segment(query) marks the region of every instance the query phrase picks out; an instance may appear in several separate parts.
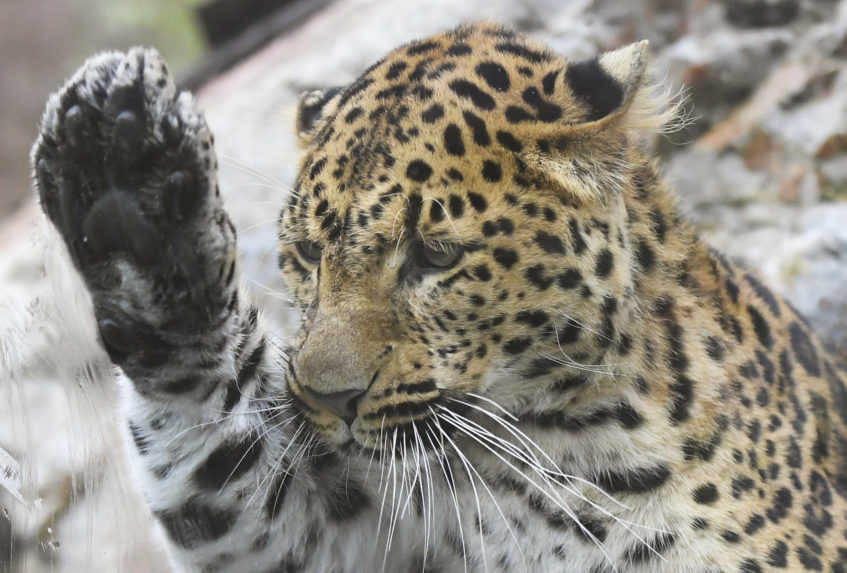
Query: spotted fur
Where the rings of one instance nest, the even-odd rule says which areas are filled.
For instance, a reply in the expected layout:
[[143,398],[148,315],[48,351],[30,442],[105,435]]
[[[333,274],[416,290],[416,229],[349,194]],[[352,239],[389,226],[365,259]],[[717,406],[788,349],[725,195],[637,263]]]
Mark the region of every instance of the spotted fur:
[[279,265],[304,316],[300,333],[285,351],[262,329],[260,313],[237,287],[234,232],[217,197],[211,137],[187,94],[177,96],[157,54],[139,50],[92,59],[49,104],[32,158],[43,208],[62,234],[92,294],[103,343],[130,380],[123,410],[138,477],[167,538],[174,563],[199,571],[541,571],[738,573],[847,570],[847,392],[844,376],[800,316],[753,274],[708,248],[683,219],[638,139],[644,128],[661,126],[668,114],[645,79],[646,43],[635,44],[588,61],[570,62],[502,28],[484,23],[399,47],[346,87],[304,95],[296,125],[304,154],[296,186],[280,216]]

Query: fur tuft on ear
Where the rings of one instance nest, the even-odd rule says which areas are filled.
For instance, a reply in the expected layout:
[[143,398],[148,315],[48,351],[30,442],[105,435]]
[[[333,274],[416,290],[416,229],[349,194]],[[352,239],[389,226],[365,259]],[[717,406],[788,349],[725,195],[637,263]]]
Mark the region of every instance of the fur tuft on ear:
[[622,86],[626,95],[625,100],[630,99],[631,94],[638,89],[645,75],[647,67],[649,41],[642,40],[603,54],[598,59],[599,65],[605,72]]
[[688,95],[685,87],[675,87],[665,78],[654,78],[650,76],[649,70],[638,89],[633,95],[625,114],[620,119],[624,130],[631,132],[671,134],[682,130],[689,126],[696,118],[687,104],[688,100]]
[[344,87],[333,87],[333,88],[313,90],[305,92],[301,95],[298,103],[296,121],[296,130],[301,147],[309,144],[318,130],[322,119],[330,114],[335,105],[336,97],[343,93]]

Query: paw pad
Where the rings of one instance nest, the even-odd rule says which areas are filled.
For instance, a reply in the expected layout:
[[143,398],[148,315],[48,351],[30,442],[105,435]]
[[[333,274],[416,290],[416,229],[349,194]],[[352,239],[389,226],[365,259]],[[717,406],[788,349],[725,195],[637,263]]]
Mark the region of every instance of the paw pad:
[[152,50],[134,49],[125,55],[114,53],[92,57],[56,95],[50,97],[32,157],[42,208],[57,228],[96,300],[104,292],[110,316],[101,316],[101,332],[108,345],[120,351],[127,344],[116,335],[128,329],[123,320],[111,321],[117,314],[129,312],[138,324],[152,324],[177,315],[199,323],[225,311],[229,293],[215,283],[219,268],[231,266],[235,236],[219,201],[215,194],[214,153],[208,128],[192,97],[186,93],[177,94],[160,57]]

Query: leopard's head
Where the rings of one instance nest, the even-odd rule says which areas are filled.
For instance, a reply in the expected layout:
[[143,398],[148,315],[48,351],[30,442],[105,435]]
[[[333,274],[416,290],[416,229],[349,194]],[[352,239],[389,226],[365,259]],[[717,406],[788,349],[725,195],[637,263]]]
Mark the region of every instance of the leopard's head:
[[635,254],[622,195],[637,176],[628,161],[634,130],[659,119],[645,107],[646,42],[637,43],[587,61],[570,62],[497,26],[482,23],[397,48],[345,88],[304,94],[296,123],[304,154],[296,186],[281,214],[279,264],[304,318],[290,357],[287,386],[306,417],[330,445],[354,444],[377,451],[407,441],[426,447],[459,421],[450,414],[491,400],[515,412],[534,400],[567,400],[585,389],[584,365],[601,364],[608,351],[629,344]]

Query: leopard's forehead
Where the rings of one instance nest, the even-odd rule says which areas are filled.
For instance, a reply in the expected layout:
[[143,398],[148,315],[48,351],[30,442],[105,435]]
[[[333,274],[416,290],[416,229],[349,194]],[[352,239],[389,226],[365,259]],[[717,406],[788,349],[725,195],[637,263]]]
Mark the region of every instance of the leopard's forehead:
[[[528,154],[547,151],[562,142],[545,138],[543,126],[569,126],[601,113],[591,107],[616,105],[608,101],[582,99],[570,80],[567,62],[541,47],[491,24],[459,29],[396,49],[374,65],[341,93],[335,110],[322,125],[306,155],[297,187],[300,202],[291,212],[317,240],[333,242],[351,227],[361,228],[382,215],[388,203],[403,197],[403,225],[424,232],[435,232],[446,219],[454,232],[463,214],[480,212],[533,185],[533,176],[523,158]],[[607,98],[620,97],[613,88]],[[392,221],[393,235],[397,234],[397,221]]]

